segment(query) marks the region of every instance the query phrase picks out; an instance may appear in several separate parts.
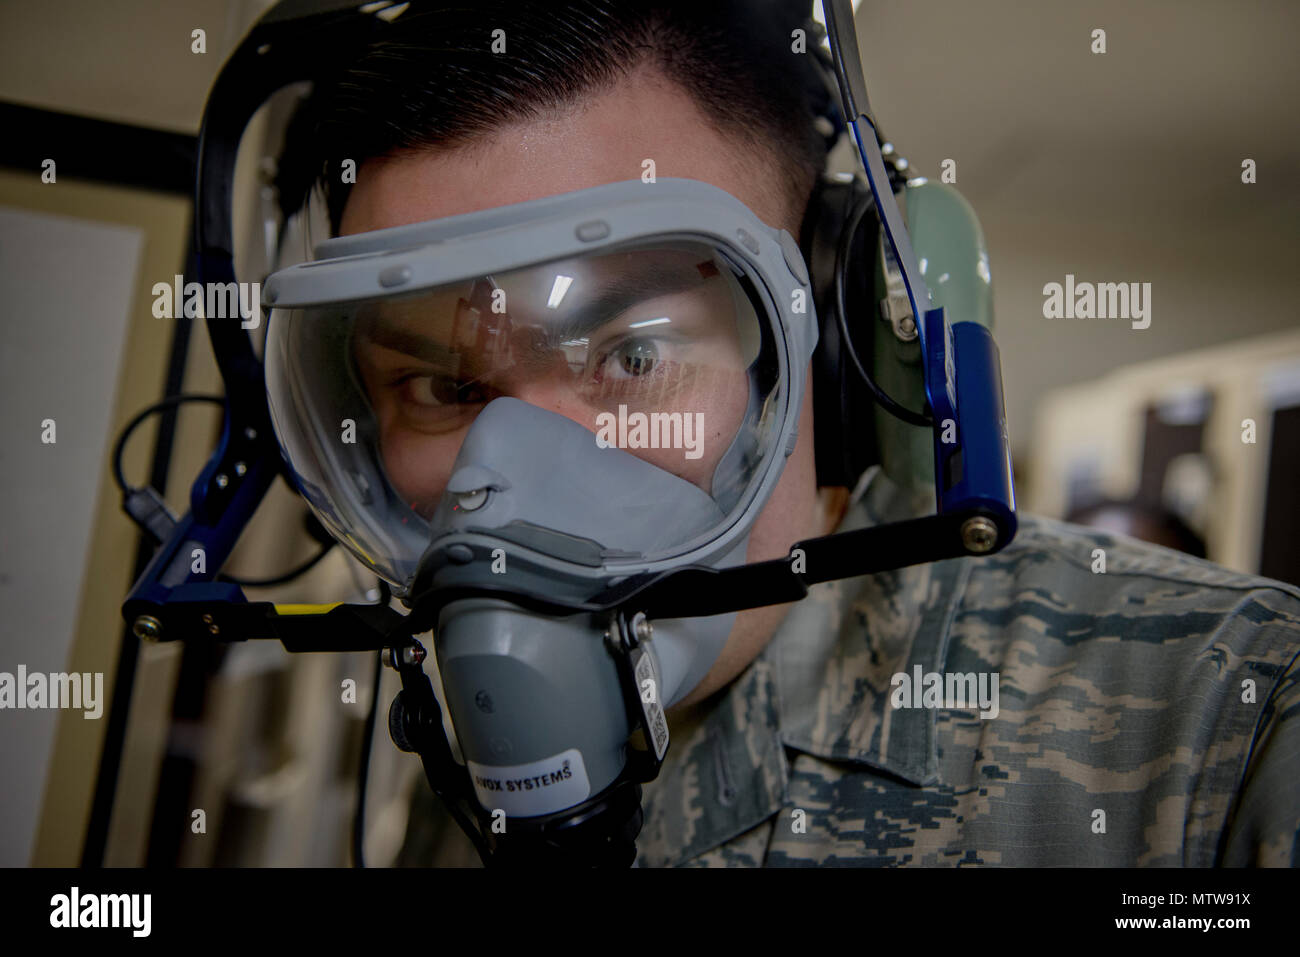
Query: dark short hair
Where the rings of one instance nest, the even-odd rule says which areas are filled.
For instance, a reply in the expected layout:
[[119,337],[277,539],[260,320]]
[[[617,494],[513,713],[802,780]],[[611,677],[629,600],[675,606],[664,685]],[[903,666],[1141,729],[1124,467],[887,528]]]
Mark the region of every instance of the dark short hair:
[[[653,65],[691,97],[711,124],[770,168],[796,228],[826,157],[826,143],[814,122],[809,56],[792,50],[792,29],[802,26],[811,0],[560,0],[543,3],[521,0],[462,0],[427,9],[413,7],[387,27],[384,34],[319,81],[290,124],[278,179],[286,209],[297,209],[315,180],[324,190],[333,233],[337,235],[350,189],[340,175],[345,157],[360,165],[367,159],[412,151],[453,149],[495,132],[501,125],[574,104],[586,95],[606,89],[639,65]],[[506,54],[491,52],[492,32],[505,30]]]

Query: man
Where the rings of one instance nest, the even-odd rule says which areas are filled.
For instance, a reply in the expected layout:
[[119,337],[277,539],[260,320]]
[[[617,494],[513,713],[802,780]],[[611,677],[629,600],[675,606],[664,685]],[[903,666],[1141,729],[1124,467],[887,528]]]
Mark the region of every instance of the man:
[[[705,679],[668,714],[674,742],[658,779],[645,786],[638,865],[938,864],[1234,865],[1300,863],[1300,589],[1238,574],[1133,541],[1025,516],[1015,542],[994,557],[952,560],[818,586],[803,603],[743,611]],[[702,180],[732,193],[768,224],[797,236],[824,152],[796,77],[788,23],[706,5],[580,2],[531,6],[501,2],[397,20],[395,35],[322,88],[295,131],[294,147],[323,162],[333,230],[347,236],[641,177],[649,158],[658,176]],[[871,469],[858,490],[817,488],[810,385],[804,396],[796,446],[749,539],[748,562],[783,557],[797,540],[925,513],[927,501]],[[400,413],[401,395],[379,398],[392,350],[362,331],[357,360],[379,420],[390,479],[413,502],[441,488],[420,489],[419,451]],[[415,803],[404,862],[452,862],[456,837],[433,850],[428,795]],[[343,157],[356,161],[356,185],[340,186]],[[1094,574],[1096,549],[1105,550],[1105,574]],[[544,393],[516,395],[547,408]]]

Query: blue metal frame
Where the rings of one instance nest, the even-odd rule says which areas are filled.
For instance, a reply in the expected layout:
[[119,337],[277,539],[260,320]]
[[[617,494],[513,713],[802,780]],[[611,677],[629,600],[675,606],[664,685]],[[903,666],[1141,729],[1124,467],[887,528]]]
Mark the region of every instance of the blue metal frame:
[[883,231],[897,261],[917,323],[925,390],[933,418],[937,511],[941,514],[974,510],[988,511],[998,526],[1000,546],[1010,541],[1016,528],[1013,482],[1005,417],[998,350],[988,330],[972,321],[949,325],[942,307],[934,308],[890,185],[867,97],[850,0],[823,0],[828,34],[847,119],[873,195]]

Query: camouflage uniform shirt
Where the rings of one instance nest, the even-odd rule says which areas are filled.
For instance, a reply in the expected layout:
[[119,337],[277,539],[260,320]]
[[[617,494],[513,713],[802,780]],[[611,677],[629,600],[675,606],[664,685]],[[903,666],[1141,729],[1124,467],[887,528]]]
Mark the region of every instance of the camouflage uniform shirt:
[[[645,824],[639,838],[637,866],[1090,865],[1300,865],[1300,588],[1235,572],[1142,542],[1022,514],[1016,540],[992,557],[955,559],[817,586],[791,610],[766,650],[734,682],[674,724],[672,744],[659,778],[644,786]],[[951,699],[931,708],[894,708],[896,673],[911,677],[921,673],[998,675],[997,713]],[[919,504],[878,473],[846,516],[841,530],[922,514]],[[1105,550],[1105,572],[1099,574],[1095,549]]]

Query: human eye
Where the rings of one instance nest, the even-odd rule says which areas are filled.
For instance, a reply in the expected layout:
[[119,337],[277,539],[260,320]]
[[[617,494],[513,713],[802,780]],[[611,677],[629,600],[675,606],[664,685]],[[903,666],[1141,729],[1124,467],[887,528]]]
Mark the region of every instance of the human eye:
[[440,432],[458,427],[473,417],[490,398],[484,385],[475,381],[462,381],[456,378],[429,372],[416,372],[404,375],[391,383],[390,388],[403,419],[412,428],[422,431]]
[[662,370],[668,350],[659,340],[643,337],[623,339],[598,360],[598,374],[615,381],[647,378]]
[[429,375],[410,375],[396,382],[395,386],[402,401],[410,405],[423,408],[439,408],[448,404],[445,391],[441,386],[440,377]]
[[663,337],[628,336],[614,339],[591,349],[588,371],[588,386],[601,394],[633,394],[652,387],[660,387],[678,368],[678,345]]
[[475,405],[486,401],[489,389],[483,380],[452,376],[437,372],[420,371],[402,373],[392,376],[386,384],[389,389],[393,390],[404,404],[422,408],[438,408],[457,405]]

